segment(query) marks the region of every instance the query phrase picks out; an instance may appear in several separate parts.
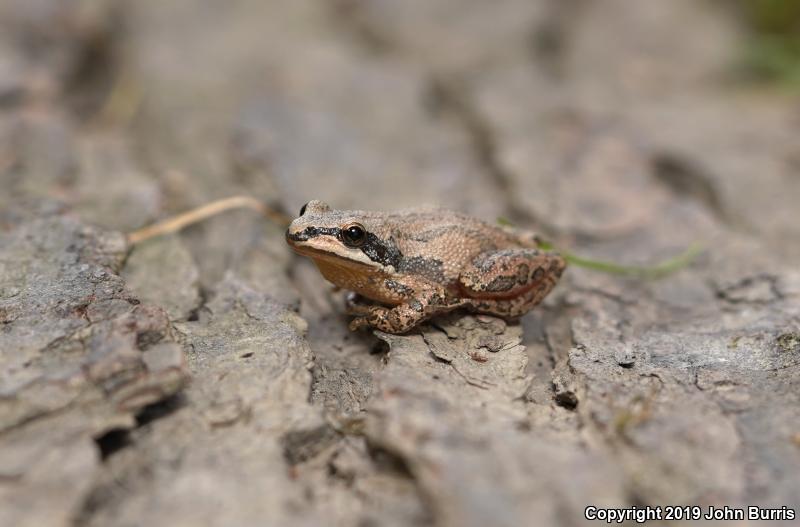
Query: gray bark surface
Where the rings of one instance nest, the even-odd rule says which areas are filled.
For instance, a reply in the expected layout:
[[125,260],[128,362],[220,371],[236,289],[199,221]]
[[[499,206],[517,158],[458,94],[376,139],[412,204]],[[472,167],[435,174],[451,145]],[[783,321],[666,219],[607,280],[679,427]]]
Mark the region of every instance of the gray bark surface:
[[[738,85],[729,79],[742,29],[722,6],[685,0],[667,2],[476,0],[115,1],[77,2],[6,0],[0,11],[0,526],[430,525],[459,526],[581,525],[585,506],[729,505],[800,508],[800,115],[797,97]],[[686,269],[658,281],[623,278],[572,267],[547,301],[517,323],[459,314],[434,320],[406,336],[348,332],[341,299],[306,260],[291,255],[277,226],[246,211],[230,212],[178,234],[130,247],[123,233],[215,198],[248,194],[293,214],[309,199],[323,199],[338,208],[391,209],[429,202],[534,229],[587,257],[636,264],[658,261],[700,240],[706,251]]]

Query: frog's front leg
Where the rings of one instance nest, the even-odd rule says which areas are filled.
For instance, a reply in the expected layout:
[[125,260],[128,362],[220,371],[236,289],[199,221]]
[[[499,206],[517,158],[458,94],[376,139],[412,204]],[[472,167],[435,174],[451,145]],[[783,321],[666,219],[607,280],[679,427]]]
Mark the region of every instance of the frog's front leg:
[[512,318],[521,316],[543,300],[555,285],[566,267],[566,262],[560,255],[535,249],[510,249],[484,253],[475,258],[472,263],[460,273],[459,282],[463,295],[470,298],[470,307],[476,311]]
[[351,313],[360,315],[353,319],[349,325],[350,329],[354,330],[368,326],[389,333],[397,334],[406,332],[427,319],[437,314],[455,309],[465,304],[461,300],[449,298],[444,288],[437,285],[427,285],[414,291],[414,296],[406,301],[394,307],[390,308],[378,305],[360,304],[350,306]]

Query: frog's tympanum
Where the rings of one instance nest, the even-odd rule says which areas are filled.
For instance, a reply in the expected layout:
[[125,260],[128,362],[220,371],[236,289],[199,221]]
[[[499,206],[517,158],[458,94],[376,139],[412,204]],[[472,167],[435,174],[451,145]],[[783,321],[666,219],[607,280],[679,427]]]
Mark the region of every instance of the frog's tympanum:
[[370,326],[389,333],[403,333],[432,316],[460,308],[510,319],[522,316],[543,300],[556,284],[567,264],[561,256],[538,249],[535,237],[527,233],[489,224],[459,213],[437,209],[415,209],[388,213],[378,212],[335,210],[317,200],[305,204],[286,232],[287,243],[298,253],[312,259],[327,281],[357,294],[350,297],[347,310],[356,317],[350,324],[351,329]]

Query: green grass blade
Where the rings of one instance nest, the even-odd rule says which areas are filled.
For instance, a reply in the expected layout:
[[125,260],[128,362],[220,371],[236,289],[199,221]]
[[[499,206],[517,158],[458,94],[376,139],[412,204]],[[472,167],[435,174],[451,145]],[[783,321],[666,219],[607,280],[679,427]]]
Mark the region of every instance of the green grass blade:
[[539,245],[546,250],[554,250],[560,254],[572,265],[614,275],[629,276],[647,279],[656,279],[665,277],[686,267],[703,251],[702,245],[698,243],[693,244],[680,254],[651,266],[632,266],[585,258],[566,251],[556,249],[549,242],[543,242]]

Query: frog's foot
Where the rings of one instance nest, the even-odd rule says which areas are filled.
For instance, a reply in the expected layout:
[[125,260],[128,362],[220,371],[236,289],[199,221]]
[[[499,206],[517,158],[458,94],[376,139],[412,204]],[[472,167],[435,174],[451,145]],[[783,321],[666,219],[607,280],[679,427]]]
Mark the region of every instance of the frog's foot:
[[415,298],[391,308],[378,305],[360,305],[358,309],[362,312],[349,325],[350,329],[354,330],[364,327],[372,327],[388,333],[398,334],[405,333],[425,320],[437,314],[449,311],[469,304],[467,300],[449,298],[442,287],[427,287],[421,291],[418,291],[419,295]]
[[554,253],[549,253],[535,249],[516,249],[485,253],[477,257],[469,267],[459,276],[459,285],[466,296],[470,297],[470,306],[474,311],[501,316],[507,318],[516,318],[526,313],[542,301],[553,288],[566,267],[566,263],[562,257]]
[[373,306],[363,306],[367,311],[364,315],[359,316],[352,320],[349,326],[352,331],[367,326],[389,333],[397,334],[406,332],[425,320],[428,316],[425,314],[423,306],[419,301],[412,301],[409,303],[390,308],[375,305]]

